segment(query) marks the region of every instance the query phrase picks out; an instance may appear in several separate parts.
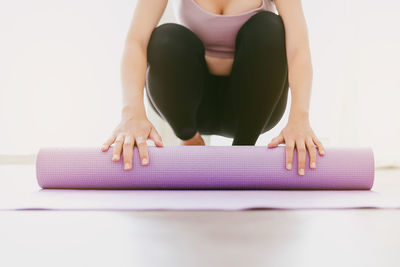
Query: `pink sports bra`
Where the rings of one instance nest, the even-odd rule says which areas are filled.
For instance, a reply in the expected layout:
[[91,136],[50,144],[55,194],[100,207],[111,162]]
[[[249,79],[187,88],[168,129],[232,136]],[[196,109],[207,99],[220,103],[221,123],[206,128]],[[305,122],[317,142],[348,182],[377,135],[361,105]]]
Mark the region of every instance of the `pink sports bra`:
[[178,23],[183,25],[195,33],[202,41],[205,47],[205,54],[211,56],[225,58],[233,58],[235,50],[235,41],[237,33],[241,27],[251,16],[260,11],[265,10],[273,12],[273,3],[269,0],[262,0],[262,5],[255,9],[238,14],[230,15],[221,15],[209,12],[201,7],[193,0],[174,0],[173,2],[174,12]]

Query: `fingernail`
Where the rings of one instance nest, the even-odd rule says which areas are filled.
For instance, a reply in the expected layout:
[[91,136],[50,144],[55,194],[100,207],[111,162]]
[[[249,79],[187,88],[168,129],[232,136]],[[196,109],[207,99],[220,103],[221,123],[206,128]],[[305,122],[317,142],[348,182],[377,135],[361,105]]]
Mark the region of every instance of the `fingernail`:
[[130,164],[129,163],[125,163],[125,169],[129,169],[130,168]]
[[304,175],[304,169],[300,169],[299,172],[300,175]]
[[148,162],[148,160],[146,158],[142,160],[142,164],[147,164]]
[[119,158],[115,155],[113,155],[112,160],[117,160]]
[[290,169],[292,168],[292,164],[290,163],[287,164],[287,169],[291,170]]
[[311,163],[311,168],[316,168],[316,163],[314,162]]
[[325,153],[324,149],[323,151],[322,149],[321,154],[324,155]]

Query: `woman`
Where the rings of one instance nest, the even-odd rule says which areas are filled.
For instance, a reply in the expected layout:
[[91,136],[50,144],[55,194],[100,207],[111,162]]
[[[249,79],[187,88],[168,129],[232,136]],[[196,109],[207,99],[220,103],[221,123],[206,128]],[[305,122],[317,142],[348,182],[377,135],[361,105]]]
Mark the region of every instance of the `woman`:
[[[292,169],[294,148],[298,153],[298,175],[304,175],[307,151],[310,158],[310,168],[316,168],[317,149],[320,155],[324,155],[324,148],[310,127],[308,112],[312,77],[312,67],[306,25],[300,0],[196,0],[173,0],[176,15],[179,23],[166,23],[156,27],[166,7],[167,0],[139,0],[127,38],[122,65],[123,99],[122,119],[111,136],[101,147],[104,152],[114,143],[112,161],[118,161],[122,151],[125,169],[129,170],[132,166],[133,146],[137,145],[143,166],[149,163],[146,139],[152,139],[156,146],[162,146],[162,139],[153,125],[146,117],[143,88],[146,88],[150,103],[159,116],[168,122],[183,145],[205,145],[200,134],[215,134],[233,138],[233,145],[254,145],[259,135],[269,130],[279,122],[286,108],[288,89],[290,85],[292,100],[288,123],[278,136],[272,139],[268,146],[270,148],[286,143],[286,169]],[[279,15],[273,12],[274,5]]]

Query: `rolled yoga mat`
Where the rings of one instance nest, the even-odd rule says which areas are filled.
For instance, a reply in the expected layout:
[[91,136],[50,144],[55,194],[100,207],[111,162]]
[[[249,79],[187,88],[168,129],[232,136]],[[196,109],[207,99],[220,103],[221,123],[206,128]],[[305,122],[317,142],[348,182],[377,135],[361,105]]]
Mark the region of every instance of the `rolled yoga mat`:
[[123,164],[122,155],[119,162],[112,162],[112,147],[107,152],[103,152],[98,148],[42,148],[37,155],[36,164],[37,179],[41,188],[98,189],[371,189],[374,178],[374,161],[372,149],[366,148],[326,148],[325,156],[317,156],[317,169],[310,169],[308,155],[306,162],[305,176],[299,176],[297,170],[297,156],[295,150],[292,170],[286,170],[285,165],[285,147],[268,148],[263,146],[166,146],[162,147],[148,146],[150,163],[146,166],[140,165],[137,147],[134,148],[133,165],[131,170],[127,171],[123,170]]

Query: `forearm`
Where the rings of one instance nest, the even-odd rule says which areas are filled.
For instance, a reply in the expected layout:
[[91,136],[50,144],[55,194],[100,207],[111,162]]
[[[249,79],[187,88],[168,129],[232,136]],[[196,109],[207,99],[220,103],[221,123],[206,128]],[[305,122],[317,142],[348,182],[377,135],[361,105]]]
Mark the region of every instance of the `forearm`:
[[291,92],[291,104],[289,117],[289,121],[301,119],[308,119],[309,113],[310,100],[312,83],[312,69],[311,58],[309,49],[298,49],[292,56],[288,58],[289,80],[289,84]]
[[146,116],[144,104],[144,91],[145,78],[147,67],[147,60],[146,49],[140,45],[140,42],[134,41],[130,41],[125,47],[121,67],[121,75],[123,92],[122,95],[123,106],[122,111],[122,116],[126,117],[133,116],[142,117]]

